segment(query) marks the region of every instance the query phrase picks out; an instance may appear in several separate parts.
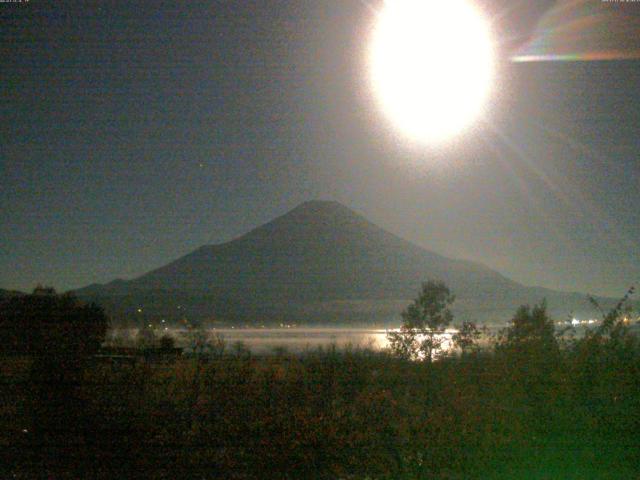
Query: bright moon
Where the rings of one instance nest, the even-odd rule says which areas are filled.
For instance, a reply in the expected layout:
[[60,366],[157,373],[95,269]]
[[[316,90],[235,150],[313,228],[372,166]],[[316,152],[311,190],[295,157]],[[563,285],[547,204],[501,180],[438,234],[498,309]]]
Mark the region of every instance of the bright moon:
[[479,11],[467,0],[387,0],[376,18],[370,52],[370,71],[373,88],[383,110],[403,132],[414,140],[431,143],[447,140],[470,125],[483,110],[492,83],[493,63],[493,48],[489,26]]

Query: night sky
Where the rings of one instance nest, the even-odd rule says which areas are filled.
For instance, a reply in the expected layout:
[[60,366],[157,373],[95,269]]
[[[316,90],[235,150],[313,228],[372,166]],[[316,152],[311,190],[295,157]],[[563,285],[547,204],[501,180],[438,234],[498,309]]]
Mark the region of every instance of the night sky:
[[[335,199],[399,236],[442,254],[479,261],[527,285],[618,296],[640,279],[640,60],[512,63],[509,58],[535,31],[536,24],[554,2],[484,1],[500,45],[498,74],[489,110],[475,127],[448,144],[437,147],[413,144],[395,130],[373,100],[365,65],[367,41],[377,3],[351,0],[200,2],[48,2],[33,0],[26,3],[0,3],[0,111],[0,287],[27,290],[42,282],[63,290],[142,274],[206,244],[227,241],[309,199]],[[615,9],[631,21],[640,17],[640,3],[607,4],[594,0],[594,7]],[[605,31],[614,33],[620,22]]]

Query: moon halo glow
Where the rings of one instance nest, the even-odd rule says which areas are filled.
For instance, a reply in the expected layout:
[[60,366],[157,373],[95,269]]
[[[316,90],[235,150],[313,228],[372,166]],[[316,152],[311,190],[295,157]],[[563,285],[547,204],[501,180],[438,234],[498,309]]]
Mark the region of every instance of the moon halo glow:
[[490,29],[481,12],[468,0],[386,0],[376,15],[369,52],[370,78],[373,90],[382,110],[401,132],[412,139],[424,143],[438,143],[454,137],[475,121],[484,109],[493,79],[494,64],[492,39]]

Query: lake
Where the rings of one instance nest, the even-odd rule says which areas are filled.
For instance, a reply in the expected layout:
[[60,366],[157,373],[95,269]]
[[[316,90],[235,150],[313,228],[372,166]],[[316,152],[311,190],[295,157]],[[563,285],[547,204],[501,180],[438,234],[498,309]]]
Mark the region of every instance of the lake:
[[364,347],[379,350],[387,347],[386,330],[382,329],[307,328],[260,328],[250,329],[219,329],[211,330],[211,333],[217,333],[223,335],[228,347],[232,347],[234,343],[241,342],[254,353],[269,353],[278,348],[283,348],[290,352],[298,353],[308,349],[313,349],[334,345],[338,348],[344,348],[350,345]]
[[[299,353],[309,349],[313,350],[322,347],[329,347],[334,345],[341,350],[349,346],[380,350],[388,347],[387,330],[378,328],[314,328],[298,327],[294,328],[218,328],[205,330],[210,339],[215,335],[221,335],[226,343],[227,350],[233,348],[234,344],[241,342],[253,353],[258,354],[272,353],[276,350],[281,348],[293,353]],[[192,342],[189,338],[187,329],[167,328],[154,329],[155,336],[170,335],[176,339],[176,345],[189,350]],[[109,336],[109,343],[134,344],[139,329],[114,329]],[[443,336],[443,345],[446,349],[450,348],[451,336],[456,330],[448,330]]]
[[[364,347],[376,350],[380,350],[388,347],[387,330],[379,328],[330,328],[308,327],[293,327],[291,328],[218,328],[206,330],[207,335],[211,337],[217,334],[221,335],[226,343],[227,349],[232,349],[237,342],[242,342],[252,353],[259,354],[271,353],[280,348],[292,353],[299,353],[309,349],[313,349],[335,345],[338,349],[342,349],[350,345],[356,347]],[[189,350],[191,342],[188,338],[187,330],[167,327],[153,330],[157,338],[167,333],[174,337],[177,345]],[[112,332],[112,338],[120,337],[131,343],[138,333],[137,329],[126,330],[118,329]],[[451,350],[451,337],[457,330],[448,328],[442,339],[444,352]],[[501,327],[491,327],[488,332],[495,334]],[[489,339],[485,337],[480,340],[481,345],[488,345]],[[579,338],[584,332],[584,328],[578,328],[576,333]]]
[[[349,346],[367,348],[374,350],[382,350],[389,346],[386,336],[388,330],[376,328],[311,328],[297,327],[295,328],[220,328],[210,329],[205,332],[210,338],[217,334],[222,336],[226,343],[227,350],[233,348],[234,344],[240,342],[253,353],[258,354],[274,353],[277,349],[284,349],[289,352],[296,353],[334,345],[339,349],[343,349]],[[188,352],[191,344],[187,330],[166,328],[166,331],[156,331],[156,335],[169,334],[175,338],[177,346],[185,347]],[[451,347],[451,337],[456,330],[451,329],[442,335],[443,349],[448,351]],[[130,338],[135,338],[136,331],[132,329],[129,333]]]

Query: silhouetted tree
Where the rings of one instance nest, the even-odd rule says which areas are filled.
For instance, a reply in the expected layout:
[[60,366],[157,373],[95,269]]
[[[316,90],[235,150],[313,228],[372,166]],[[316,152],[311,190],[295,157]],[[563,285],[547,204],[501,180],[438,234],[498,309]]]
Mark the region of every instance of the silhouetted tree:
[[531,413],[527,420],[533,424],[548,425],[552,420],[553,403],[548,399],[558,398],[561,384],[558,377],[562,370],[560,366],[562,359],[553,321],[547,314],[545,300],[536,306],[523,305],[518,308],[508,328],[500,332],[495,351],[505,364],[504,375],[512,382],[513,396],[520,395]]
[[396,355],[410,359],[422,359],[430,362],[442,344],[441,335],[454,318],[450,308],[455,299],[446,285],[440,281],[428,281],[423,283],[418,297],[402,312],[403,324],[398,332],[389,332],[387,336],[391,350]]
[[61,355],[75,357],[89,355],[96,352],[105,338],[109,321],[102,308],[95,304],[84,304],[71,294],[57,294],[52,287],[37,287],[32,294],[12,297],[0,303],[0,349],[6,353],[57,356]]
[[633,385],[635,381],[628,378],[630,368],[637,360],[640,350],[640,339],[630,328],[633,311],[630,300],[636,289],[632,286],[610,311],[605,312],[601,307],[596,299],[589,297],[590,302],[602,313],[602,323],[594,329],[587,329],[582,337],[574,343],[574,349],[576,365],[576,376],[580,386],[582,396],[586,396],[591,392],[598,389],[616,399],[625,397],[620,393],[613,390],[612,385],[618,383]]
[[32,455],[31,464],[47,478],[60,478],[63,472],[77,477],[79,473],[71,469],[80,468],[74,460],[81,447],[84,425],[84,403],[78,391],[86,358],[97,351],[105,338],[108,320],[102,309],[94,304],[84,304],[71,294],[57,294],[53,288],[37,287],[32,294],[13,298],[0,304],[0,345],[4,352],[31,356],[31,365],[29,373],[29,401],[28,410],[32,427],[28,428],[30,449],[25,449],[23,455]]
[[160,339],[160,349],[164,351],[169,351],[175,348],[175,340],[172,336],[168,335],[163,335]]
[[477,347],[477,342],[481,335],[481,331],[474,322],[468,322],[466,321],[458,328],[458,332],[452,336],[452,341],[455,346],[461,350],[463,354]]
[[588,298],[591,304],[601,312],[602,316],[602,322],[593,334],[598,337],[615,336],[622,330],[627,330],[627,324],[623,320],[632,314],[633,308],[629,302],[635,291],[635,286],[631,286],[624,295],[609,312],[604,312],[599,303],[594,297],[590,296]]
[[499,347],[532,353],[549,353],[558,349],[558,345],[556,337],[554,324],[552,320],[548,315],[546,309],[546,301],[543,300],[539,305],[535,305],[532,309],[529,305],[523,305],[518,308],[511,322],[511,324],[505,331],[501,332],[501,337],[499,343]]

